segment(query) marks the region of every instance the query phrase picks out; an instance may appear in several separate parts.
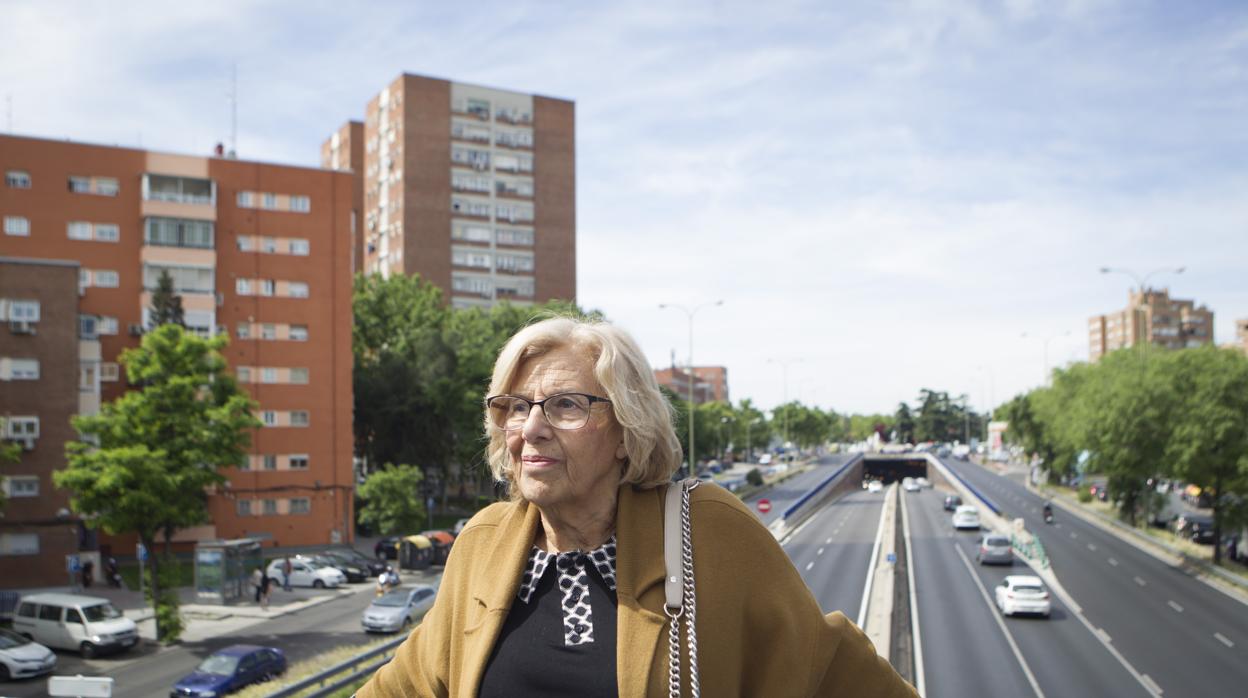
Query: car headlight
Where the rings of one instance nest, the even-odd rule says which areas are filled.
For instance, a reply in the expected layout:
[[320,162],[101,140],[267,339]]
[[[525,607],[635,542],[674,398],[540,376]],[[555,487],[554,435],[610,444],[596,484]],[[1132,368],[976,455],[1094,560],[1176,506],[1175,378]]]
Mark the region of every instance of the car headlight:
[[90,639],[95,643],[101,643],[105,641],[106,636],[100,635],[93,635]]

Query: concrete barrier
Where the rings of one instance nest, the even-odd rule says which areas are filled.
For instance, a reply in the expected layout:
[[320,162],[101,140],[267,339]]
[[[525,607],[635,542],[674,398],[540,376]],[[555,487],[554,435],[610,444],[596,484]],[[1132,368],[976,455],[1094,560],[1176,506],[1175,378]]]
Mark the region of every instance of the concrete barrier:
[[892,618],[894,607],[894,601],[897,509],[899,496],[899,485],[895,483],[890,486],[886,495],[881,516],[881,522],[870,564],[863,599],[863,604],[858,620],[880,656],[889,658],[891,651]]

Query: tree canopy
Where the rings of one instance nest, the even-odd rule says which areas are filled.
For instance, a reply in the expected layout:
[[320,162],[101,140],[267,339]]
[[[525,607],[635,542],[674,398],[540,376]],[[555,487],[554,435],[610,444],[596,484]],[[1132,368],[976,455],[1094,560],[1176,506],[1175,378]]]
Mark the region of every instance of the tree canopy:
[[395,465],[387,464],[382,468],[372,473],[359,488],[358,494],[363,503],[359,513],[359,521],[381,535],[408,534],[421,530],[427,514],[423,497],[421,496],[423,476],[419,468],[405,464]]
[[172,277],[167,270],[162,270],[159,278],[157,288],[152,292],[149,319],[149,329],[166,324],[173,324],[185,326],[184,311],[181,296],[176,293]]

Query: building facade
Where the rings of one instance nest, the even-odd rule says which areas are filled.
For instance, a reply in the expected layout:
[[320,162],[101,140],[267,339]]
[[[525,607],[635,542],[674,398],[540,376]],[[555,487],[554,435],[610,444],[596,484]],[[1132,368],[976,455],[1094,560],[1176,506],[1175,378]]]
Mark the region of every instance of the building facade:
[[348,122],[321,147],[323,166],[354,171],[362,181],[363,205],[360,269],[367,273],[416,274],[442,288],[454,307],[488,306],[503,300],[523,305],[557,299],[576,301],[575,215],[575,113],[571,101],[403,74],[367,103],[362,130]]
[[1095,361],[1108,352],[1137,345],[1145,342],[1164,349],[1179,349],[1213,343],[1213,312],[1204,306],[1197,306],[1193,300],[1172,299],[1167,289],[1145,289],[1130,293],[1127,307],[1120,311],[1089,318],[1089,359]]
[[[6,178],[0,190],[0,256],[33,260],[55,260],[76,265],[76,311],[41,312],[40,322],[73,320],[77,341],[98,341],[98,365],[90,376],[83,367],[79,384],[97,383],[100,400],[113,400],[129,388],[118,358],[124,349],[138,346],[147,325],[152,293],[163,271],[169,273],[182,300],[187,328],[204,336],[223,333],[231,337],[225,355],[240,384],[257,400],[264,427],[253,432],[251,451],[244,463],[225,469],[230,484],[210,497],[211,526],[181,534],[186,539],[258,537],[282,545],[309,545],[351,540],[352,532],[352,466],[351,305],[353,182],[350,173],[0,135],[0,167]],[[60,454],[65,440],[59,435],[38,445]]]
[[715,366],[687,368],[681,368],[674,365],[668,368],[654,370],[655,379],[660,385],[669,389],[681,399],[688,400],[691,380],[692,381],[693,401],[695,405],[715,401],[729,401],[726,368]]

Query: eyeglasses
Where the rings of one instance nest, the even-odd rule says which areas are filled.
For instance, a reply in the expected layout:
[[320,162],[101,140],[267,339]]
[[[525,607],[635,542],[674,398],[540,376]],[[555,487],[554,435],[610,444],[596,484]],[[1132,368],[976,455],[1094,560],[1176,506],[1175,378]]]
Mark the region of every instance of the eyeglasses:
[[581,393],[562,393],[550,396],[541,401],[533,401],[520,397],[505,395],[488,397],[486,401],[490,422],[499,428],[508,431],[518,430],[524,427],[533,408],[541,407],[545,418],[551,427],[562,430],[572,430],[584,427],[587,424],[593,403],[601,403],[612,404],[609,399]]

